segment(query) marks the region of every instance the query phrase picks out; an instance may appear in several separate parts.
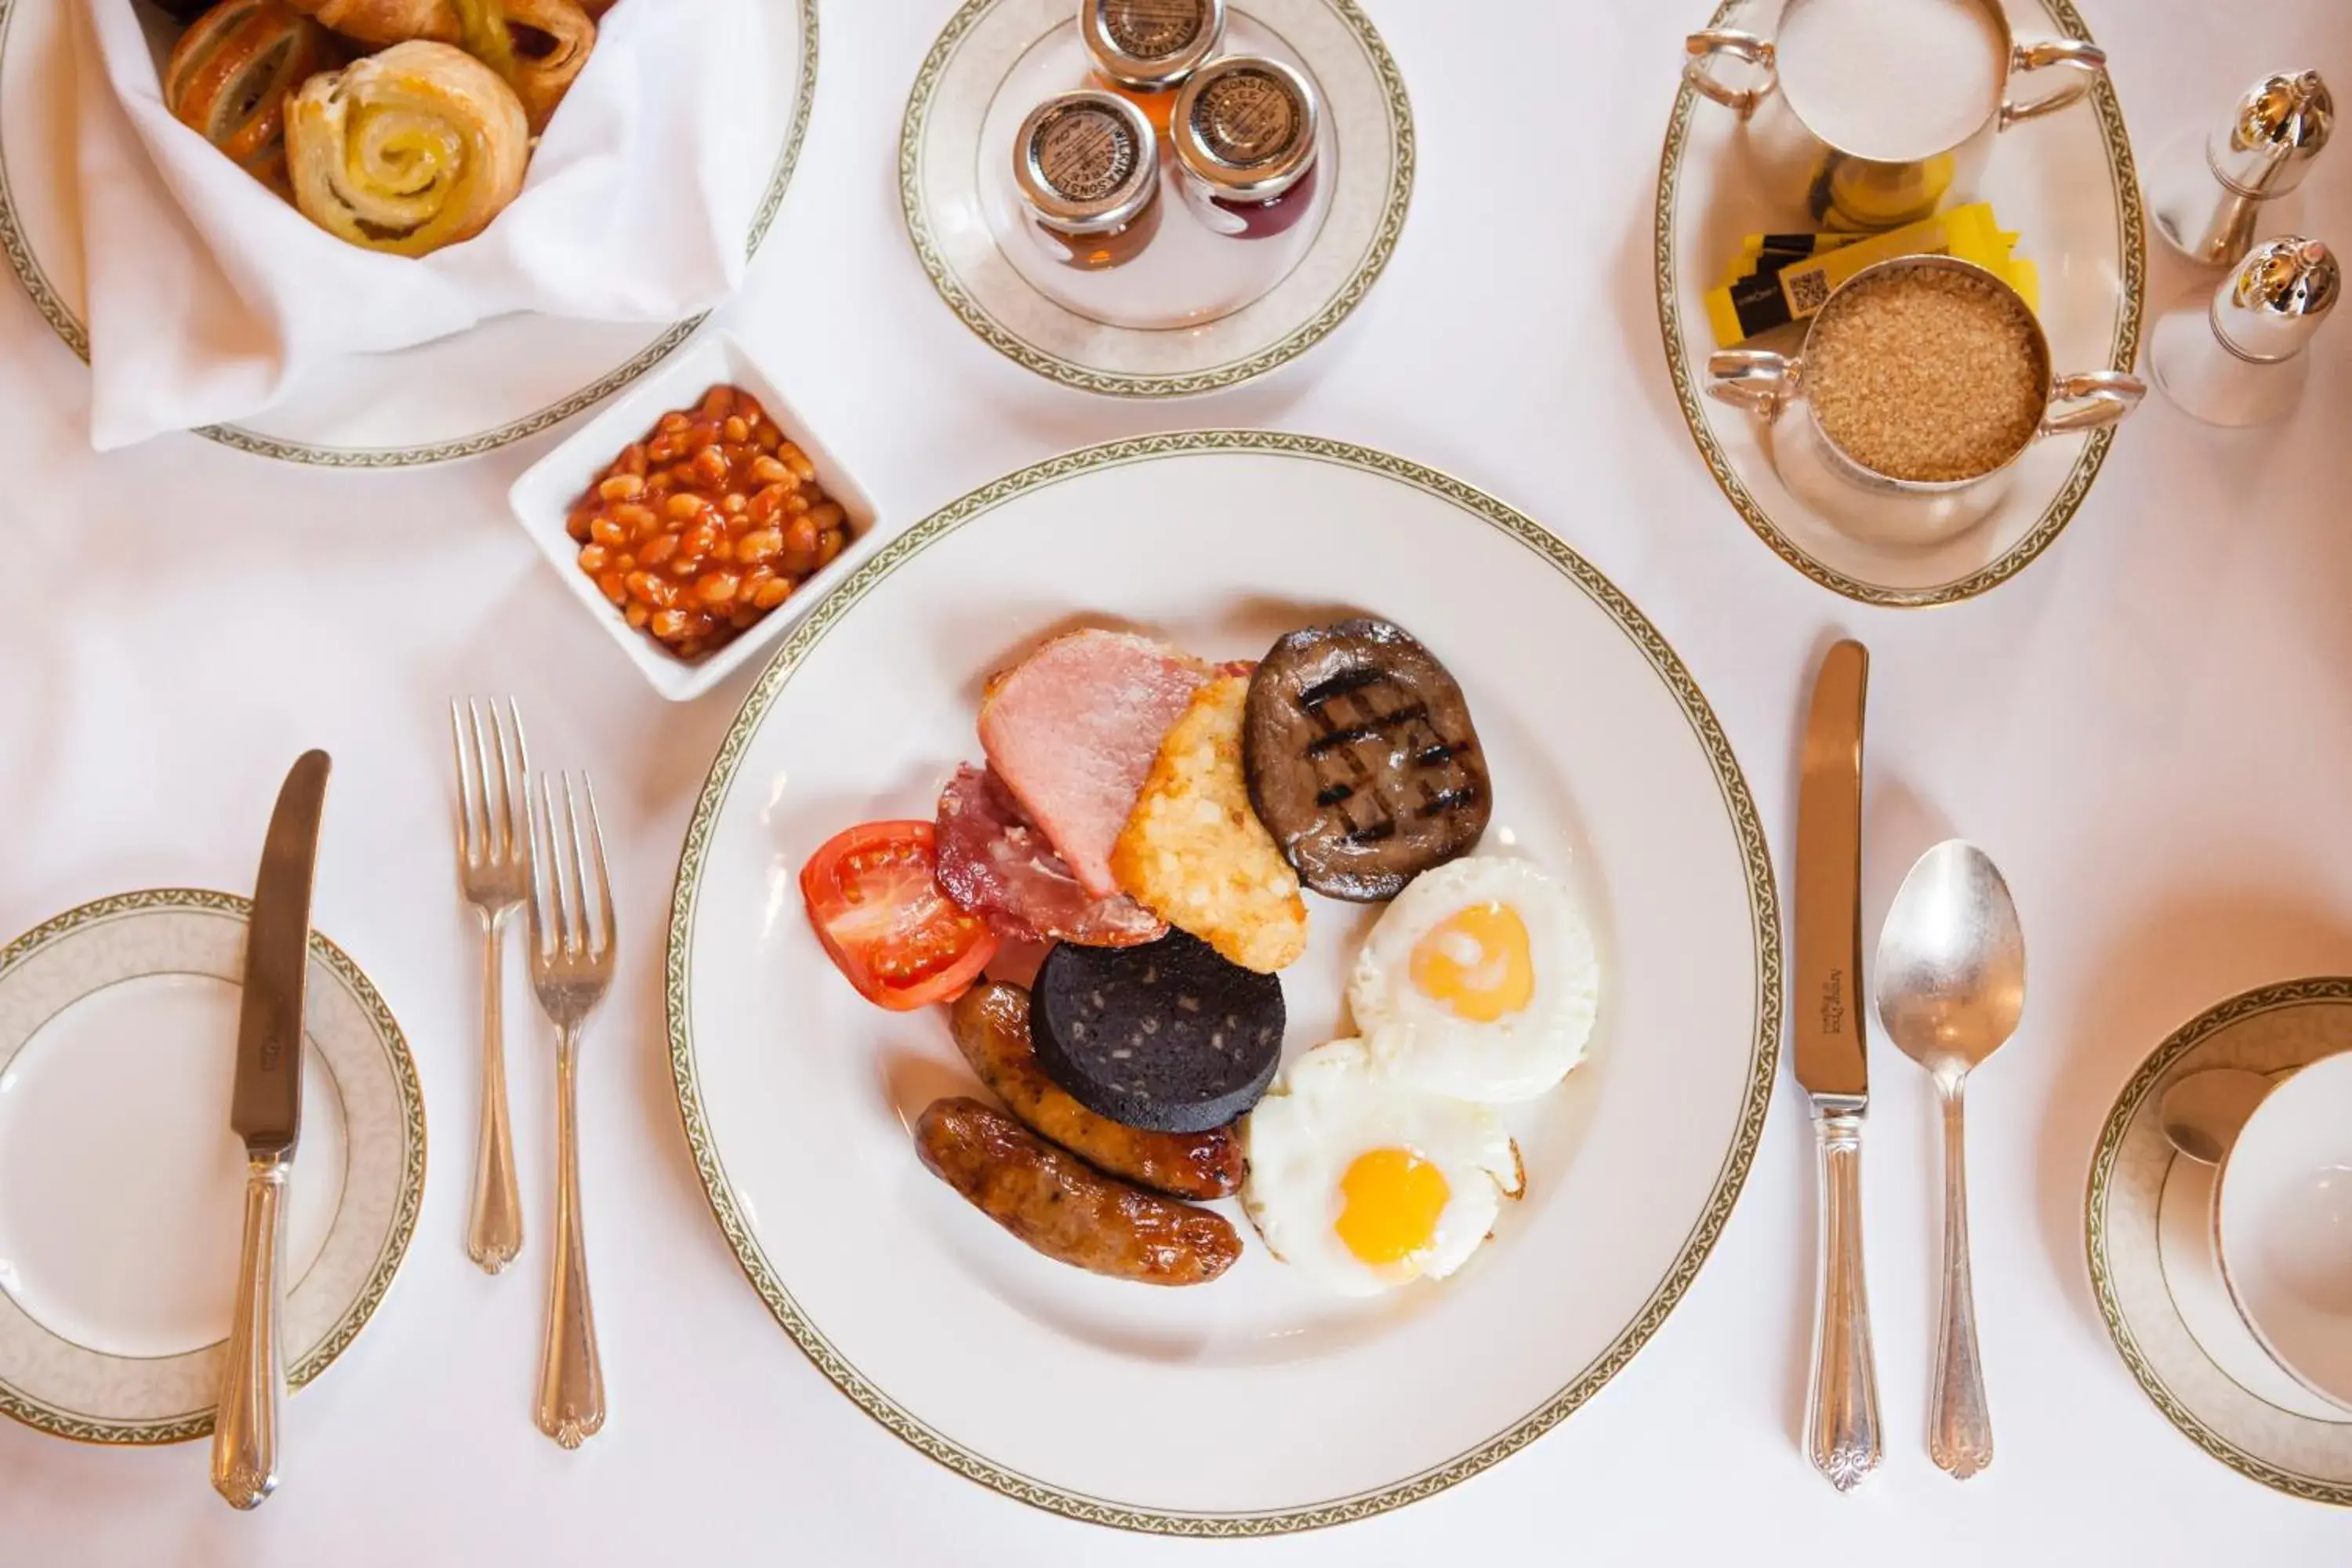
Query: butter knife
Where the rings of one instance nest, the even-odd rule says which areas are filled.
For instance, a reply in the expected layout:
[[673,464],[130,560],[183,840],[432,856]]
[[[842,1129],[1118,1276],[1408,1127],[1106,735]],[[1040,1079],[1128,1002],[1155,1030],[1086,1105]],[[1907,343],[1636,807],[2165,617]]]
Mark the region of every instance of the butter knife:
[[1840,1491],[1850,1490],[1881,1462],[1882,1443],[1864,1268],[1860,1181],[1861,1131],[1868,1100],[1860,914],[1863,745],[1868,657],[1862,644],[1848,639],[1831,647],[1816,678],[1802,752],[1796,852],[1793,1041],[1796,1077],[1811,1099],[1820,1146],[1822,1271],[1806,1442],[1811,1461]]
[[247,931],[231,1124],[247,1147],[248,1165],[241,1252],[231,1329],[226,1344],[211,1461],[211,1484],[233,1507],[249,1510],[268,1497],[278,1485],[278,1427],[285,1376],[280,1329],[284,1202],[299,1136],[303,1026],[313,868],[330,758],[315,749],[298,759],[283,784],[266,837]]

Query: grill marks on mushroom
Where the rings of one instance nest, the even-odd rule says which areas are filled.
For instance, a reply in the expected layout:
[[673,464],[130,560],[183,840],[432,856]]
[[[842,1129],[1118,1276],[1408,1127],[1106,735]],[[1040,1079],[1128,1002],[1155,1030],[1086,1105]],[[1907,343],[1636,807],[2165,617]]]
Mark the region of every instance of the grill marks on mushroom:
[[1246,765],[1253,805],[1307,886],[1328,896],[1367,902],[1391,898],[1417,873],[1466,853],[1479,841],[1492,807],[1486,764],[1461,689],[1433,654],[1390,622],[1366,618],[1292,633],[1276,642],[1252,680],[1245,730]]

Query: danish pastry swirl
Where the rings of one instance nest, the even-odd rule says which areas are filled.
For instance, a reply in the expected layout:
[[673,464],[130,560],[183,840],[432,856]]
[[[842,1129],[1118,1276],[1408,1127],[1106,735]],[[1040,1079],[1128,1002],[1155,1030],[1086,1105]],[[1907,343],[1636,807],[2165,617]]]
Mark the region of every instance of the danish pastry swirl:
[[420,256],[475,236],[520,194],[528,163],[530,132],[522,104],[511,88],[488,67],[451,45],[410,41],[308,81],[291,101],[287,132],[289,162],[297,205],[313,222],[353,244],[404,256]]

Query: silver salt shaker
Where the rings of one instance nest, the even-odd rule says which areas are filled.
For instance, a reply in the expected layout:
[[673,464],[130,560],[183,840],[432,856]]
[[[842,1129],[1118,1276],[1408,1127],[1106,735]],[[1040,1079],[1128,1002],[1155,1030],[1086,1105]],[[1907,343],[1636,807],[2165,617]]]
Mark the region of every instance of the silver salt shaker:
[[2317,71],[2274,73],[2247,90],[2228,119],[2207,136],[2200,157],[2182,145],[2160,157],[2149,182],[2148,204],[2157,232],[2184,258],[2202,266],[2230,267],[2244,256],[2253,242],[2262,205],[2296,188],[2331,132],[2334,118],[2332,97]]
[[2217,426],[2252,426],[2284,416],[2298,401],[2309,372],[2308,342],[2334,304],[2341,288],[2340,265],[2327,247],[2315,240],[2287,236],[2265,241],[2246,256],[2209,298],[2203,295],[2166,313],[2157,323],[2150,347],[2150,363],[2157,383],[2174,403],[2193,417]]

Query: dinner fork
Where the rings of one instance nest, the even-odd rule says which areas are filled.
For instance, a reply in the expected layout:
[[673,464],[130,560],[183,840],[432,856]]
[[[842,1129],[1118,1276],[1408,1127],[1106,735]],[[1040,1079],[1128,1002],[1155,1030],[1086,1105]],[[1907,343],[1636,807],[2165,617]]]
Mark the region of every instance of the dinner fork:
[[503,1055],[503,923],[526,897],[530,869],[530,842],[522,816],[528,813],[528,754],[518,708],[509,698],[503,717],[496,700],[484,706],[469,699],[450,705],[458,792],[459,864],[462,896],[475,907],[482,925],[482,1088],[476,1169],[466,1241],[468,1257],[489,1275],[502,1272],[521,1249],[523,1231]]
[[[577,1042],[582,1026],[606,994],[616,965],[615,935],[611,887],[592,785],[583,773],[576,796],[570,774],[542,775],[532,809],[529,913],[530,968],[535,993],[557,1032],[558,1142],[558,1206],[537,1408],[539,1428],[569,1450],[600,1430],[605,1418],[604,1394],[590,1296],[580,1212],[576,1071]],[[584,816],[588,847],[583,856],[581,829]]]

